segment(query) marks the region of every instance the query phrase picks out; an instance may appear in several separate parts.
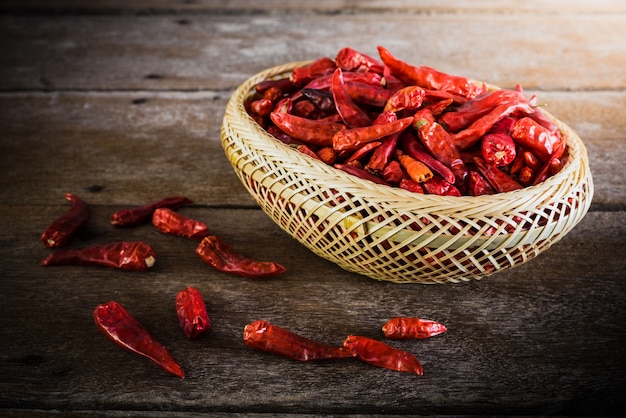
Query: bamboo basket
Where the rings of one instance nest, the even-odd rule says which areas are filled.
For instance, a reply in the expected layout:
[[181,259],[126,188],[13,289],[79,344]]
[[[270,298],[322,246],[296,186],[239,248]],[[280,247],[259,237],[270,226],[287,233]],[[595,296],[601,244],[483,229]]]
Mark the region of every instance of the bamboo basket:
[[316,254],[335,263],[344,269],[375,279],[395,282],[428,284],[458,282],[481,278],[525,263],[549,248],[573,228],[587,214],[593,195],[593,184],[586,150],[581,140],[569,127],[546,112],[568,138],[569,160],[560,172],[537,186],[495,195],[452,197],[416,194],[399,188],[381,185],[355,177],[295,150],[273,138],[246,113],[243,104],[258,81],[286,76],[291,70],[309,62],[294,62],[268,69],[251,77],[236,89],[226,106],[221,133],[222,146],[239,179],[262,209],[277,225]]

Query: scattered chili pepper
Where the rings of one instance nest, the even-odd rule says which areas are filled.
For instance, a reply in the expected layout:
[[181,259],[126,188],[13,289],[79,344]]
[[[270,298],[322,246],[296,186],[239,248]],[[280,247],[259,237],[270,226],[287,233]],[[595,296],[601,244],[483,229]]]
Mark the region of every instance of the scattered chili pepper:
[[237,252],[219,237],[210,235],[204,238],[196,249],[196,253],[201,257],[201,259],[216,269],[223,272],[246,277],[264,277],[277,275],[285,272],[285,267],[279,263],[266,261],[258,261],[245,257]]
[[243,338],[245,344],[249,347],[259,350],[279,355],[293,360],[304,361],[309,361],[335,359],[348,358],[353,356],[352,352],[344,347],[340,346],[333,346],[310,339],[283,328],[262,320],[258,320],[248,324],[244,327]]
[[189,338],[196,338],[211,328],[211,322],[207,312],[206,305],[200,291],[194,287],[189,286],[178,292],[175,301],[176,312],[182,329],[185,335]]
[[474,157],[474,162],[481,173],[489,182],[498,193],[513,191],[522,188],[522,186],[507,174],[502,171],[495,166],[488,164],[480,157]]
[[108,244],[91,246],[79,249],[64,249],[58,250],[50,254],[39,263],[43,266],[79,265],[88,266],[101,266],[110,267],[123,270],[138,271],[144,271],[153,266],[156,260],[156,255],[153,249],[148,244],[141,242],[123,242]]
[[304,118],[286,113],[273,111],[270,115],[272,121],[284,132],[296,139],[312,145],[323,146],[329,146],[333,144],[333,136],[337,133],[347,128],[342,124]]
[[377,340],[362,336],[350,335],[343,341],[343,346],[352,351],[357,359],[372,365],[396,371],[413,373],[420,376],[423,375],[423,368],[419,361],[413,354],[396,348]]
[[167,208],[157,208],[154,212],[152,220],[152,224],[162,233],[176,235],[194,239],[201,239],[210,234],[206,224],[200,221],[190,218],[178,213],[171,209]]
[[398,159],[401,165],[413,181],[420,183],[427,181],[433,177],[432,171],[423,163],[406,154],[398,155]]
[[332,140],[333,148],[338,151],[355,150],[367,142],[378,140],[403,130],[410,125],[413,119],[412,117],[406,117],[389,123],[372,125],[368,126],[342,130],[336,133]]
[[72,203],[72,207],[51,223],[41,235],[41,240],[45,247],[56,248],[66,245],[85,224],[88,220],[88,208],[86,204],[82,199],[75,195],[67,192],[64,197]]
[[337,111],[346,125],[350,128],[362,127],[371,125],[372,122],[367,114],[362,109],[357,106],[349,95],[344,85],[344,81],[341,68],[337,68],[334,73],[331,86],[331,90]]
[[505,166],[513,162],[516,156],[516,145],[513,139],[509,135],[502,133],[496,133],[492,134],[488,134],[483,137],[481,141],[481,152],[484,159],[487,163],[496,165],[497,166]]
[[395,340],[423,339],[444,333],[448,330],[443,324],[430,320],[413,317],[395,317],[386,322],[382,327],[382,331],[387,338]]
[[378,51],[381,59],[385,66],[389,68],[392,74],[404,82],[408,85],[416,85],[428,89],[439,90],[462,96],[468,98],[473,98],[485,92],[487,87],[483,84],[476,84],[469,79],[464,77],[450,75],[426,66],[412,66],[396,58],[384,47],[378,45]]
[[559,158],[566,147],[560,136],[539,124],[533,119],[529,117],[521,118],[513,125],[511,135],[520,145],[530,150],[545,163],[552,158]]
[[184,371],[164,346],[154,338],[142,324],[135,318],[121,305],[114,301],[110,301],[104,304],[99,305],[93,310],[93,315],[96,326],[110,339],[122,348],[146,357],[153,361],[166,371],[175,375],[181,378],[185,377]]
[[175,209],[192,203],[192,201],[186,197],[181,196],[179,197],[170,197],[141,206],[128,209],[124,209],[113,214],[111,218],[111,224],[120,227],[131,227],[151,222],[154,211],[158,208],[166,208]]

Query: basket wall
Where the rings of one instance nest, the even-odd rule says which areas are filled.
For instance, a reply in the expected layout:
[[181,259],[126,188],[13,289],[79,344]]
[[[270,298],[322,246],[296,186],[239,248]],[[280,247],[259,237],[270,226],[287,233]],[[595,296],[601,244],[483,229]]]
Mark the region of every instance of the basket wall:
[[520,265],[537,256],[559,240],[579,222],[589,209],[593,193],[593,185],[586,151],[580,138],[563,123],[551,117],[568,138],[569,161],[559,173],[539,185],[512,192],[480,197],[451,197],[415,194],[398,188],[378,185],[352,176],[305,155],[276,140],[247,115],[243,103],[256,83],[262,80],[284,75],[302,63],[291,63],[264,71],[250,78],[235,91],[226,108],[222,129],[222,144],[226,154],[242,183],[266,214],[278,225],[310,250],[348,270],[376,279],[405,283],[440,283],[479,279],[499,271]]

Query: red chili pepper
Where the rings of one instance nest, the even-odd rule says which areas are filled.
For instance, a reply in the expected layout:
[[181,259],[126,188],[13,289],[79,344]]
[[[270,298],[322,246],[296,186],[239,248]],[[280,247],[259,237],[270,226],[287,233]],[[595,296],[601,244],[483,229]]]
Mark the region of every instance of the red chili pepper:
[[495,191],[489,182],[481,175],[475,171],[470,171],[468,179],[468,189],[469,193],[473,196],[490,195],[495,193]]
[[214,268],[220,271],[236,275],[247,277],[264,277],[277,275],[285,272],[285,267],[278,263],[266,261],[257,261],[246,257],[236,252],[225,242],[217,236],[207,236],[201,242],[195,251],[203,260]]
[[303,144],[302,144],[295,147],[297,150],[311,157],[316,159],[321,160],[319,156],[308,146]]
[[497,122],[510,115],[517,112],[529,114],[533,112],[532,107],[526,102],[515,102],[511,104],[505,104],[497,106],[471,124],[469,127],[455,134],[450,134],[458,149],[465,150],[478,142]]
[[280,129],[291,137],[309,144],[320,146],[329,146],[333,144],[333,136],[337,133],[346,129],[345,125],[318,120],[309,119],[285,113],[275,111],[270,114],[271,119]]
[[525,117],[518,120],[513,126],[511,136],[522,146],[530,150],[545,163],[552,158],[559,158],[565,149],[565,145],[560,136],[539,124],[533,119],[529,117]]
[[141,242],[116,242],[111,244],[91,246],[79,249],[66,249],[58,250],[50,254],[39,263],[43,266],[79,265],[88,266],[99,266],[110,267],[123,270],[138,271],[144,271],[153,266],[156,260],[156,255],[153,249],[148,244]]
[[343,130],[336,133],[332,140],[333,148],[338,151],[353,151],[357,149],[365,143],[378,140],[401,131],[410,125],[413,120],[413,117],[406,117],[393,122]]
[[304,361],[309,361],[348,358],[353,356],[352,352],[344,347],[328,345],[305,337],[283,328],[262,320],[258,320],[245,325],[243,336],[244,343],[249,347],[259,350],[279,355],[293,360]]
[[281,91],[283,95],[287,94],[292,91],[296,88],[291,81],[289,77],[285,77],[283,78],[277,79],[263,80],[255,85],[255,89],[258,93],[262,94],[266,91],[271,88],[275,88]]
[[461,184],[465,181],[468,171],[463,161],[459,150],[450,136],[441,125],[436,122],[432,114],[427,109],[418,111],[414,116],[414,126],[421,142],[430,152],[434,157],[452,170],[458,183]]
[[430,320],[422,319],[414,317],[396,317],[391,319],[382,326],[382,330],[386,338],[396,340],[423,339],[444,333],[448,330],[443,324]]
[[394,57],[388,50],[381,46],[378,46],[378,51],[384,65],[388,67],[393,75],[401,80],[408,85],[416,85],[427,89],[436,90],[440,90],[468,98],[473,98],[485,92],[486,88],[485,84],[477,85],[469,79],[464,77],[450,75],[426,66],[412,66]]
[[152,223],[161,233],[176,235],[194,239],[201,239],[210,234],[206,224],[197,220],[189,218],[174,211],[168,208],[159,208],[154,211]]
[[67,192],[64,197],[72,203],[72,207],[61,216],[52,222],[41,235],[41,240],[44,245],[50,248],[63,246],[68,243],[85,224],[88,219],[88,208],[85,202],[77,196]]
[[354,152],[350,157],[345,160],[346,165],[355,161],[359,161],[365,156],[376,149],[383,143],[379,141],[374,141],[366,144]]
[[389,162],[393,155],[396,149],[399,137],[399,134],[395,134],[384,138],[380,146],[375,149],[370,159],[365,168],[366,170],[376,172],[382,172]]
[[328,147],[323,147],[319,149],[316,153],[319,159],[323,161],[325,163],[329,165],[333,165],[337,158],[337,152],[331,147],[333,146],[326,146]]
[[332,93],[326,90],[313,89],[309,88],[303,88],[302,91],[303,96],[307,98],[320,110],[324,112],[336,111],[335,105]]
[[434,158],[424,150],[417,138],[412,134],[408,132],[404,132],[400,137],[400,142],[399,147],[409,155],[421,161],[430,167],[435,172],[442,176],[446,181],[452,184],[455,182],[455,175],[449,168],[440,161]]
[[507,174],[502,171],[495,166],[488,164],[480,157],[474,157],[474,162],[481,173],[489,182],[498,193],[513,191],[522,188],[522,186]]
[[[386,80],[379,74],[371,72],[352,72],[346,71],[342,73],[346,83],[362,83],[380,87],[385,85]],[[334,71],[329,74],[317,78],[309,82],[305,87],[306,88],[325,90],[330,88]]]
[[516,145],[512,138],[508,135],[503,133],[496,133],[492,134],[488,134],[483,137],[481,141],[481,152],[484,159],[487,163],[496,165],[497,166],[505,166],[513,162],[516,156]]
[[396,371],[413,373],[420,376],[423,375],[423,368],[418,359],[412,354],[388,345],[380,341],[362,336],[350,335],[343,341],[343,346],[352,351],[357,359],[372,365]]
[[141,206],[119,211],[113,214],[110,223],[119,227],[130,227],[151,222],[154,211],[158,208],[164,208],[176,209],[182,206],[193,203],[190,199],[180,196],[182,197],[170,197]]
[[345,47],[338,51],[335,61],[338,67],[345,71],[372,72],[382,74],[383,72],[383,64],[375,58],[348,47]]
[[274,108],[274,103],[270,99],[263,98],[250,102],[250,113],[258,115],[262,117],[268,116]]
[[362,127],[371,125],[372,122],[367,114],[360,108],[356,105],[349,95],[344,85],[342,70],[339,68],[334,71],[331,87],[331,90],[337,111],[346,125],[350,128]]
[[530,185],[533,179],[534,174],[533,169],[527,166],[524,166],[520,171],[518,177],[519,182],[523,185],[525,186]]
[[189,338],[196,338],[207,331],[211,328],[211,322],[207,312],[206,305],[202,296],[199,290],[190,286],[178,292],[175,302],[176,312],[182,329],[185,335]]
[[110,339],[122,348],[146,357],[153,361],[166,371],[175,375],[181,378],[185,377],[184,371],[164,346],[153,337],[143,325],[128,312],[125,308],[115,301],[110,301],[95,308],[93,315],[96,326]]
[[439,176],[435,176],[427,181],[421,184],[428,194],[434,194],[442,196],[461,196],[459,189]]
[[386,103],[384,109],[385,111],[398,112],[401,110],[416,110],[423,104],[425,96],[425,91],[421,87],[415,86],[407,86],[395,92]]
[[386,181],[379,177],[363,169],[346,164],[334,164],[333,167],[339,169],[362,179],[371,181],[375,183],[385,185],[389,185]]
[[405,175],[400,164],[397,160],[391,160],[384,168],[382,173],[382,177],[385,181],[389,183],[396,184],[401,183]]
[[424,193],[422,186],[417,182],[413,180],[404,178],[399,182],[399,187],[403,189],[407,190],[411,192],[422,194]]
[[302,67],[295,68],[290,75],[291,83],[297,86],[303,86],[316,78],[330,73],[335,70],[336,66],[335,61],[327,57],[322,57]]
[[379,85],[374,85],[362,82],[350,81],[345,80],[346,73],[344,73],[344,85],[347,92],[354,102],[367,106],[380,107],[384,107],[389,98],[393,96],[394,92]]

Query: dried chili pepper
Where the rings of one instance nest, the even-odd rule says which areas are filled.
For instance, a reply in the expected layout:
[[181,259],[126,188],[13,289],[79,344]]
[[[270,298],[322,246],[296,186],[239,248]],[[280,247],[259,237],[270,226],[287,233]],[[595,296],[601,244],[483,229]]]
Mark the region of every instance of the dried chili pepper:
[[332,140],[333,148],[338,151],[354,151],[365,143],[378,140],[401,131],[410,125],[413,120],[413,117],[406,117],[395,121],[383,124],[376,124],[368,126],[342,130],[336,133]]
[[488,164],[480,157],[474,157],[474,161],[481,174],[486,178],[496,191],[500,193],[512,191],[523,188],[522,186],[507,174],[502,171],[495,166]]
[[287,94],[292,91],[295,87],[288,76],[283,78],[277,79],[263,80],[255,84],[255,89],[258,93],[262,94],[266,91],[271,88],[275,88],[279,90],[283,95]]
[[200,221],[187,217],[168,208],[157,208],[154,212],[152,220],[152,224],[162,233],[176,235],[194,239],[201,239],[210,234],[206,224]]
[[496,165],[497,166],[505,166],[513,162],[516,156],[516,145],[512,138],[508,135],[503,133],[486,134],[481,140],[481,152],[484,159],[487,163]]
[[445,165],[440,161],[434,158],[429,154],[426,151],[422,146],[417,138],[412,134],[408,132],[404,132],[400,137],[400,148],[409,155],[430,167],[433,172],[435,172],[441,176],[448,182],[452,184],[455,183],[455,174]]
[[495,193],[495,191],[489,182],[481,175],[477,172],[473,170],[469,172],[468,183],[468,189],[469,193],[473,196],[490,195]]
[[386,182],[395,184],[400,183],[403,179],[405,175],[400,164],[397,160],[391,160],[384,168],[382,173],[382,177]]
[[427,181],[433,177],[433,173],[425,164],[414,158],[406,154],[397,156],[400,164],[404,169],[412,180],[416,182],[421,183]]
[[175,306],[180,325],[185,335],[189,338],[196,338],[211,328],[211,322],[207,312],[206,305],[200,291],[194,287],[189,286],[177,293],[175,301]]
[[565,145],[560,136],[556,133],[551,131],[538,123],[533,119],[529,117],[523,117],[516,121],[512,128],[511,136],[523,147],[530,150],[545,163],[552,158],[559,158],[565,149]]
[[419,108],[424,101],[425,95],[425,91],[421,87],[415,86],[407,86],[397,91],[389,98],[384,107],[384,111],[393,112],[397,112],[401,110],[415,110]]
[[337,111],[346,125],[350,128],[362,127],[371,125],[372,122],[367,114],[360,108],[354,102],[348,93],[344,85],[344,81],[341,68],[335,70],[332,80],[331,90]]
[[104,304],[99,305],[93,310],[93,315],[96,326],[110,339],[122,348],[146,357],[153,361],[166,371],[182,378],[186,377],[183,370],[165,347],[152,336],[146,328],[121,305],[114,301],[110,301]]
[[166,208],[175,209],[192,203],[192,201],[186,197],[181,196],[177,197],[170,197],[141,206],[128,209],[121,210],[113,214],[111,218],[111,224],[120,227],[131,227],[151,222],[154,211],[158,208]]
[[401,80],[408,85],[416,85],[427,89],[443,91],[469,98],[473,98],[485,92],[487,87],[483,84],[476,84],[467,78],[447,74],[426,66],[412,66],[396,58],[384,47],[378,45],[378,51],[381,59],[385,66],[387,66],[393,75]]
[[346,164],[334,164],[333,167],[339,169],[357,177],[362,179],[371,181],[378,184],[385,185],[390,185],[386,181],[379,177],[363,169]]
[[396,348],[377,340],[362,336],[350,335],[343,341],[343,346],[353,352],[355,357],[360,360],[369,364],[395,371],[412,373],[420,376],[423,375],[423,368],[419,361],[413,354]]
[[382,331],[387,338],[395,340],[423,339],[444,333],[448,330],[444,325],[435,321],[412,317],[395,317],[386,322],[382,327]]
[[367,155],[377,149],[383,142],[378,141],[374,141],[366,144],[357,150],[348,158],[345,161],[346,164],[349,164],[355,161],[359,161]]
[[394,92],[379,85],[374,85],[366,83],[354,81],[346,81],[345,79],[346,73],[344,73],[344,86],[348,94],[354,102],[369,106],[380,107],[384,107],[389,98],[393,96]]
[[248,258],[234,251],[233,248],[217,236],[208,236],[204,238],[196,249],[196,253],[201,257],[201,259],[216,269],[223,272],[246,277],[264,277],[277,275],[285,272],[285,267],[279,263],[266,261],[258,261]]
[[88,208],[86,204],[82,199],[75,195],[67,192],[64,197],[72,203],[72,207],[61,216],[52,222],[41,235],[41,240],[45,247],[56,248],[63,246],[68,243],[85,224],[88,220]]
[[312,80],[323,75],[325,75],[335,70],[336,66],[335,61],[327,57],[321,57],[307,65],[293,69],[290,75],[291,83],[297,86],[303,86]]
[[332,93],[330,91],[317,89],[305,88],[301,90],[304,97],[308,99],[320,110],[325,112],[334,111],[336,110],[334,101]]
[[427,181],[421,184],[428,194],[434,194],[442,196],[461,196],[461,193],[457,187],[438,176],[434,176],[434,177]]
[[345,71],[372,72],[382,74],[383,70],[383,64],[379,61],[377,59],[348,47],[340,49],[335,59],[336,65],[340,68]]
[[424,192],[422,186],[417,182],[413,180],[404,178],[399,182],[399,187],[408,191],[415,193],[423,194]]
[[152,247],[145,243],[141,242],[127,242],[126,241],[102,245],[97,245],[86,247],[79,249],[64,249],[58,250],[50,254],[40,262],[40,265],[45,266],[79,265],[88,266],[101,266],[132,271],[144,271],[153,266],[156,260],[156,255]]
[[309,144],[320,146],[329,146],[333,144],[333,136],[337,133],[346,129],[345,125],[338,123],[333,123],[320,120],[309,119],[286,113],[274,111],[270,115],[271,120],[284,132],[291,137]]
[[380,172],[386,167],[394,153],[396,149],[399,137],[399,134],[395,134],[384,138],[380,146],[375,149],[370,159],[365,168],[366,170],[376,172]]
[[243,336],[244,343],[249,347],[259,350],[279,355],[293,360],[304,361],[309,361],[348,358],[353,356],[352,352],[344,347],[340,346],[333,346],[310,339],[283,328],[262,320],[257,320],[246,325],[244,329]]

